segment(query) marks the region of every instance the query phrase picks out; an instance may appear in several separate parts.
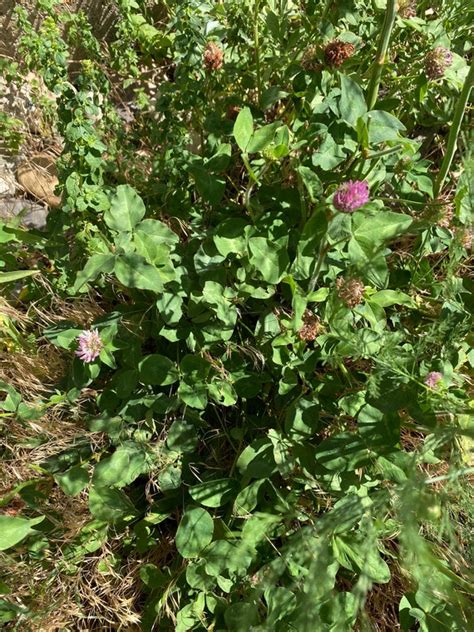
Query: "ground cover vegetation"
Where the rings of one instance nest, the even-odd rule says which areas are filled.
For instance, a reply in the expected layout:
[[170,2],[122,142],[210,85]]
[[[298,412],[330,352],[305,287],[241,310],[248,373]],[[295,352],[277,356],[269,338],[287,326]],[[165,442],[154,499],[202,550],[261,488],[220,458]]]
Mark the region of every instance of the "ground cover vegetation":
[[34,71],[46,89],[37,96],[42,132],[33,139],[17,119],[2,114],[2,152],[60,139],[57,197],[44,230],[24,228],[20,215],[0,224],[1,343],[0,620],[6,630],[131,630],[312,632],[358,630],[464,631],[472,629],[472,495],[472,335],[473,281],[469,273],[473,168],[468,114],[473,76],[469,36],[474,10],[466,1],[319,0],[117,1],[115,27],[106,39],[97,39],[85,14],[55,0],[40,0],[34,26],[20,2],[12,17],[18,36],[18,55],[2,62],[3,77],[15,84]]

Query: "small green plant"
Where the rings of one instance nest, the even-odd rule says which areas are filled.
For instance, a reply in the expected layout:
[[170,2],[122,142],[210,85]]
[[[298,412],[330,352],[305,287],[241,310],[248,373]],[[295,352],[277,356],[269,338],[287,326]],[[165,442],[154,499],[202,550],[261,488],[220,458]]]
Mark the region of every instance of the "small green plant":
[[9,115],[5,112],[0,112],[0,127],[1,147],[1,151],[10,154],[14,154],[18,152],[24,141],[25,136],[24,127],[22,121]]
[[[21,278],[20,305],[53,312],[55,303],[98,305],[80,317],[74,309],[33,331],[36,342],[65,360],[63,375],[39,403],[27,403],[11,385],[3,385],[2,419],[18,417],[22,430],[56,410],[61,421],[72,415],[78,422],[75,434],[55,450],[45,438],[30,479],[5,491],[3,546],[10,559],[41,570],[51,584],[91,572],[90,587],[110,581],[127,604],[105,602],[95,617],[99,625],[139,624],[141,630],[330,631],[373,629],[469,630],[471,574],[465,561],[467,547],[453,543],[462,532],[449,516],[462,514],[472,433],[469,385],[474,364],[471,335],[472,282],[467,273],[470,221],[470,161],[460,177],[443,187],[452,160],[462,124],[468,82],[462,24],[452,21],[451,9],[439,7],[432,18],[418,6],[396,14],[396,3],[267,2],[230,0],[220,3],[187,1],[161,3],[154,14],[147,3],[119,2],[116,40],[108,46],[96,40],[83,15],[56,10],[55,3],[41,3],[44,19],[38,35],[19,9],[24,64],[40,73],[57,98],[58,128],[65,142],[59,167],[62,206],[52,212],[43,235],[5,225],[9,272],[35,253],[41,275]],[[5,599],[5,621],[25,622],[43,616],[35,598]],[[449,43],[442,76],[426,77],[426,53]],[[75,530],[49,501],[53,495],[84,517]],[[85,614],[71,615],[71,627],[81,627],[94,606],[77,592],[70,597]],[[79,38],[85,52],[72,75],[68,59]],[[141,83],[159,68],[159,86],[147,92]],[[432,130],[448,149],[444,163],[435,151]],[[6,587],[18,580],[7,564]],[[456,122],[446,141],[446,120]],[[118,115],[126,98],[130,111]]]

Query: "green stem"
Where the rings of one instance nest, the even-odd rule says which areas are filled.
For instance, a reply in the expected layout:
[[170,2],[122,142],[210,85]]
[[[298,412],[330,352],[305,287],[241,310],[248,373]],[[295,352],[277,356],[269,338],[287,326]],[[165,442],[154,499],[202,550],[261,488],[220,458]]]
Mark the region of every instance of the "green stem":
[[254,46],[255,50],[256,72],[257,98],[258,106],[260,103],[261,95],[262,91],[261,78],[260,55],[259,44],[259,26],[258,21],[260,0],[255,0],[254,28]]
[[308,290],[308,294],[314,291],[321,269],[322,265],[327,254],[331,248],[342,240],[339,241],[334,244],[328,243],[328,237],[329,225],[332,218],[332,214],[329,210],[326,233],[323,237],[321,241],[318,257],[314,271],[309,283]]
[[387,5],[383,27],[378,47],[376,59],[374,63],[367,93],[367,99],[368,109],[372,110],[377,100],[382,73],[386,58],[391,35],[397,12],[397,4],[396,0],[387,0]]
[[330,249],[332,245],[327,242],[326,238],[323,238],[318,258],[313,275],[312,276],[309,284],[308,293],[310,294],[314,291],[320,272],[322,265],[326,255]]
[[321,20],[325,20],[327,17],[329,13],[332,8],[333,2],[333,0],[326,0],[325,6],[322,13]]
[[457,146],[457,141],[469,96],[474,83],[474,63],[472,63],[465,81],[455,109],[453,120],[450,130],[447,143],[446,152],[439,172],[434,185],[434,196],[437,197],[441,191],[452,162]]
[[369,160],[375,159],[384,156],[394,153],[398,152],[401,148],[401,145],[396,145],[396,146],[367,155],[366,159]]

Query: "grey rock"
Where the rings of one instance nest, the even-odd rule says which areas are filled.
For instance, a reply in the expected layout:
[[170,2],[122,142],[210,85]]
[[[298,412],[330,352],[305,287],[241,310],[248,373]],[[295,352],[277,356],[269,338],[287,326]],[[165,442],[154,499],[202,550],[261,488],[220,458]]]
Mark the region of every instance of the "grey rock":
[[0,156],[0,196],[9,196],[14,195],[16,188],[16,181],[14,173],[15,171],[15,162],[12,160],[8,160],[2,156]]
[[39,230],[43,230],[46,226],[48,212],[47,208],[30,200],[11,197],[0,198],[0,219],[9,220],[19,217],[21,224],[28,228],[33,228]]

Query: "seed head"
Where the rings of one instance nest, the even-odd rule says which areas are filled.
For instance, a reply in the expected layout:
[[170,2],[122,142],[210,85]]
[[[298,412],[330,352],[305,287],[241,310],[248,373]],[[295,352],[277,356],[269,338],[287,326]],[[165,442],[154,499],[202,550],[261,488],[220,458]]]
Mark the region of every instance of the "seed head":
[[457,235],[462,245],[466,250],[470,251],[472,248],[473,234],[473,230],[469,229],[460,228]]
[[432,389],[437,388],[437,387],[442,380],[444,376],[439,372],[433,371],[429,373],[426,375],[424,382],[427,387]]
[[427,53],[424,63],[425,75],[432,80],[437,79],[443,76],[447,68],[452,64],[453,56],[450,50],[440,46],[435,48]]
[[348,308],[352,309],[361,303],[365,287],[362,281],[355,278],[345,279],[339,276],[336,280],[336,286],[338,290],[338,297],[344,302]]
[[416,0],[399,0],[399,15],[403,18],[407,18],[416,17],[417,4]]
[[226,114],[226,118],[231,120],[235,120],[237,117],[241,109],[239,106],[235,105],[230,105],[227,107]]
[[454,210],[455,208],[452,199],[449,195],[441,195],[431,204],[429,204],[427,209],[428,213],[428,218],[436,221],[437,225],[443,228],[452,229],[453,227],[452,222],[454,215]]
[[303,325],[299,331],[298,330],[298,335],[301,340],[308,341],[314,341],[321,329],[319,318],[315,314],[309,310],[306,310],[303,316]]
[[309,45],[305,50],[300,61],[301,66],[307,71],[317,71],[321,69],[321,65],[318,58],[318,47],[313,45]]
[[206,46],[203,57],[204,65],[205,69],[210,72],[218,70],[223,67],[223,52],[219,45],[214,42],[209,41]]
[[365,204],[369,201],[369,189],[367,181],[352,181],[350,180],[340,185],[335,194],[333,200],[333,204],[336,209],[343,212],[352,212]]
[[80,359],[87,363],[93,362],[99,355],[104,345],[97,330],[93,329],[94,330],[85,330],[79,335],[77,339],[79,347],[75,353]]
[[338,40],[335,40],[327,44],[324,50],[324,57],[327,65],[331,67],[338,67],[342,65],[344,61],[353,55],[355,48],[352,44]]

